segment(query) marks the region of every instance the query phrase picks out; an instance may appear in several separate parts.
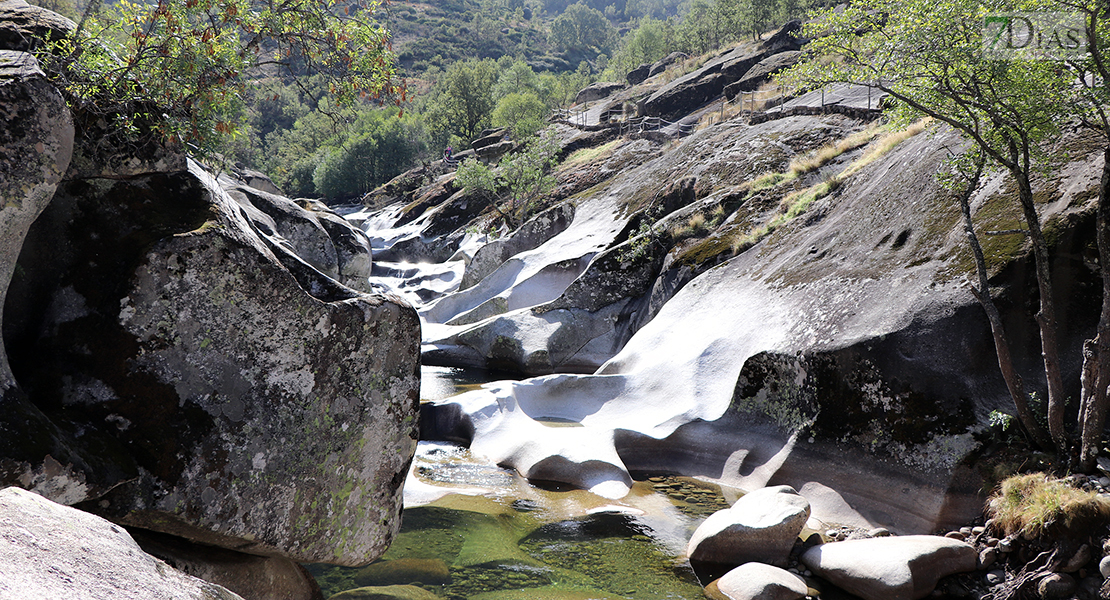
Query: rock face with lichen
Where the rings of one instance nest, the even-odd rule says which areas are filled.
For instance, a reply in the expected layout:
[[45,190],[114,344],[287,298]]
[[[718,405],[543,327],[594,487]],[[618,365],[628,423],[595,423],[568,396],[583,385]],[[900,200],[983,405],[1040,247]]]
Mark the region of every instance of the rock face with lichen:
[[[72,486],[64,499],[122,523],[239,551],[353,565],[367,563],[384,551],[398,527],[402,485],[416,442],[419,324],[414,310],[396,298],[362,294],[337,283],[288,247],[253,229],[247,213],[196,164],[186,171],[148,174],[124,180],[82,179],[65,182],[28,236],[6,314],[13,324],[4,331],[18,380],[45,415],[113,459],[120,476],[106,495]],[[70,465],[76,478],[96,475]]]

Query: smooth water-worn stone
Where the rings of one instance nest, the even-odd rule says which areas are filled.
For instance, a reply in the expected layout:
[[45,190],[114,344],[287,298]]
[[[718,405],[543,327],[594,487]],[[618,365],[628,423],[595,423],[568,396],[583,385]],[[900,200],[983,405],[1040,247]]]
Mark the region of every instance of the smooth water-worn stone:
[[422,588],[411,585],[391,585],[389,586],[367,586],[344,591],[331,596],[328,600],[439,600],[439,596]]
[[300,564],[285,557],[252,555],[206,545],[192,544],[182,539],[139,529],[131,529],[131,535],[144,551],[184,573],[224,587],[246,600],[320,600],[322,591],[311,575]]
[[801,555],[801,561],[818,576],[849,592],[868,600],[914,600],[925,597],[932,592],[940,578],[953,574],[974,571],[977,565],[977,555],[973,547],[961,541],[937,536],[914,535],[895,537],[854,540],[826,544],[812,548]]
[[1110,555],[1102,557],[1099,563],[1099,571],[1101,575],[1105,578],[1110,579]]
[[712,582],[707,586],[705,592],[707,597],[717,600],[800,600],[807,596],[808,586],[803,578],[780,568],[756,562],[749,562],[730,571],[719,579]]
[[78,407],[85,439],[109,438],[113,461],[138,463],[138,474],[89,507],[119,522],[243,552],[286,556],[298,561],[364,565],[382,554],[399,527],[403,481],[416,444],[419,325],[414,309],[394,297],[363,295],[332,280],[281,244],[256,233],[241,209],[199,166],[189,170],[125,180],[80,180],[68,182],[33,228],[19,265],[24,272],[19,300],[8,305],[21,319],[4,337],[19,344],[21,358],[12,365],[37,407]]
[[695,531],[688,544],[687,554],[692,561],[696,561],[738,565],[755,561],[785,567],[790,550],[810,515],[810,503],[789,486],[774,486],[753,491],[743,496],[730,508],[716,512],[704,521]]
[[356,583],[360,585],[387,585],[408,584],[416,582],[427,585],[443,585],[451,582],[451,577],[446,563],[442,559],[399,558],[401,559],[386,560],[369,565],[360,569],[354,577]]
[[242,600],[239,596],[222,587],[182,573],[144,552],[124,529],[99,517],[52,502],[34,493],[13,486],[0,491],[0,594],[6,600],[39,600],[45,598],[136,600],[167,598],[187,600]]

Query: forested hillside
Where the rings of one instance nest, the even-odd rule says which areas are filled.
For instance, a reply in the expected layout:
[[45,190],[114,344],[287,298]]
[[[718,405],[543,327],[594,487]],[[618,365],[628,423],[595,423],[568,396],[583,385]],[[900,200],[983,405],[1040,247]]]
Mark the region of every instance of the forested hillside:
[[[328,202],[352,200],[414,166],[438,158],[445,148],[464,149],[484,128],[509,126],[517,140],[525,139],[546,123],[553,110],[571,105],[580,89],[597,80],[622,81],[630,70],[678,51],[696,58],[746,38],[754,38],[785,20],[803,15],[818,0],[629,0],[576,2],[565,0],[448,0],[432,3],[402,1],[387,3],[372,13],[356,4],[327,6],[335,14],[369,16],[389,31],[387,62],[380,65],[393,87],[374,94],[361,94],[355,103],[339,103],[333,81],[292,51],[288,59],[244,71],[238,90],[211,111],[220,113],[204,146],[227,164],[236,163],[265,172],[289,195],[325,198]],[[100,3],[94,12],[81,0],[38,0],[41,5],[80,21],[87,16],[126,24],[130,3]],[[108,40],[129,35],[121,29]]]

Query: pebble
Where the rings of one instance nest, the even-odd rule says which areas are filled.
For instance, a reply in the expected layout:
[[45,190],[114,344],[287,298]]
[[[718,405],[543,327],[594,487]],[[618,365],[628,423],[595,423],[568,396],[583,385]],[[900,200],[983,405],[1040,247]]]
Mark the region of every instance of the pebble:
[[1004,571],[1000,570],[995,570],[987,573],[985,579],[989,585],[993,585],[1002,584],[1005,580],[1005,576]]
[[984,569],[988,568],[996,562],[998,555],[997,548],[989,547],[981,551],[979,555],[979,568]]
[[960,533],[966,537],[971,535],[972,533],[972,528],[970,527],[964,527],[960,528],[959,533]]
[[986,532],[986,528],[982,526],[975,526],[977,527],[973,527],[971,531],[975,535],[981,535]]
[[892,535],[889,530],[885,528],[880,527],[871,530],[867,533],[869,537],[884,537]]
[[958,540],[962,541],[966,539],[966,534],[959,531],[951,531],[946,533],[944,537]]
[[999,539],[994,537],[990,537],[986,538],[985,543],[987,546],[994,547],[998,546],[999,542]]
[[1002,539],[998,542],[998,546],[999,551],[1003,553],[1007,553],[1011,552],[1014,548],[1014,542],[1012,538],[1007,537]]
[[1109,555],[1102,558],[1099,564],[1099,571],[1104,579],[1110,579],[1110,555]]

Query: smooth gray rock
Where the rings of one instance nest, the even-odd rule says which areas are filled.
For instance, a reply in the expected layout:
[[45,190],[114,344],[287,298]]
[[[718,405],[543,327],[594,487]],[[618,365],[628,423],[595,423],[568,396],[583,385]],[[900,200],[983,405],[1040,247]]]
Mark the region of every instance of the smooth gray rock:
[[977,555],[973,547],[961,541],[937,536],[915,535],[909,536],[852,540],[815,546],[802,554],[801,561],[818,576],[849,592],[867,600],[915,600],[930,595],[940,578],[954,574],[974,571],[977,566]]
[[399,527],[402,484],[416,444],[419,326],[415,310],[394,297],[362,295],[330,279],[282,245],[256,233],[244,211],[198,166],[188,171],[123,180],[80,180],[67,183],[32,229],[20,265],[25,273],[19,299],[8,308],[21,316],[19,327],[4,333],[20,343],[21,362],[15,376],[27,381],[28,396],[53,419],[52,407],[78,407],[86,439],[107,438],[112,458],[139,463],[138,475],[101,498],[89,508],[119,522],[242,552],[285,556],[299,561],[362,565],[382,554]]
[[808,587],[804,579],[781,568],[757,562],[749,562],[730,571],[719,579],[712,582],[707,586],[705,592],[708,597],[717,600],[801,600],[807,596]]
[[688,544],[687,555],[693,561],[740,565],[749,562],[759,562],[779,566],[786,566],[789,552],[810,515],[810,503],[789,486],[774,486],[753,491],[740,498],[733,506],[710,515],[695,531]]
[[222,587],[182,573],[144,552],[124,529],[96,516],[49,501],[36,494],[14,487],[0,489],[0,538],[4,543],[0,550],[0,596],[7,600],[37,600],[45,598],[148,600],[159,598],[190,600],[243,600],[239,596]]

